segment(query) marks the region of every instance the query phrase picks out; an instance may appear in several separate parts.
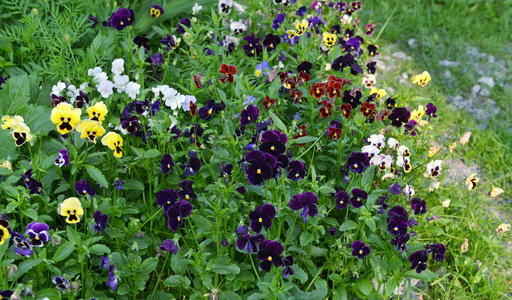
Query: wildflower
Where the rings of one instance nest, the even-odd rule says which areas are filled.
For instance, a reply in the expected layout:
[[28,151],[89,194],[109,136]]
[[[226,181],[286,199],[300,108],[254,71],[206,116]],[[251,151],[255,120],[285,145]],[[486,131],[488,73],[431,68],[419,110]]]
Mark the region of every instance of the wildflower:
[[368,36],[372,36],[375,31],[375,25],[374,23],[370,23],[370,24],[365,25],[366,29],[365,34]]
[[407,197],[408,201],[409,199],[409,198],[415,194],[414,187],[413,189],[412,185],[406,185],[403,190],[403,192]]
[[31,245],[35,247],[42,247],[44,246],[44,242],[49,242],[50,240],[49,227],[48,225],[44,223],[32,222],[27,225],[25,234],[29,235]]
[[187,201],[177,201],[174,205],[174,206],[169,208],[167,212],[167,217],[169,218],[168,223],[169,228],[174,232],[176,232],[179,227],[183,226],[183,218],[188,217],[191,213],[193,209],[193,206]]
[[477,175],[476,173],[472,173],[466,180],[466,185],[468,189],[468,190],[472,190],[476,189],[477,185],[479,181],[479,179],[475,176]]
[[185,102],[184,100],[181,104],[183,111],[191,111],[191,114],[194,108],[195,104],[197,101],[196,97],[191,95],[186,95],[185,98]]
[[101,95],[104,98],[108,98],[112,93],[113,95],[113,90],[114,84],[111,82],[107,80],[101,80],[97,86],[97,90]]
[[332,70],[337,71],[343,72],[344,68],[346,67],[350,67],[351,69],[351,74],[355,76],[359,73],[363,74],[363,72],[362,68],[358,65],[354,58],[355,57],[351,54],[349,53],[343,56],[340,56],[333,61],[332,66],[331,65]]
[[52,123],[56,124],[58,132],[62,134],[66,134],[73,130],[78,123],[80,122],[80,118],[81,110],[73,108],[71,104],[67,103],[59,103],[56,107],[52,109],[51,118]]
[[186,32],[183,26],[188,27],[188,29],[191,25],[191,22],[189,18],[187,17],[180,20],[180,22],[178,24],[177,31],[182,34],[185,34]]
[[428,117],[428,121],[430,121],[431,117],[435,118],[438,116],[435,114],[437,110],[436,106],[432,103],[428,103],[430,104],[427,104],[427,111],[426,109],[425,113]]
[[441,244],[434,244],[426,246],[425,245],[425,250],[426,250],[428,254],[432,254],[432,258],[439,262],[440,261],[444,260],[445,257],[444,256],[446,252],[446,247],[445,245],[440,243]]
[[110,265],[109,268],[109,277],[108,277],[106,285],[110,287],[111,287],[112,291],[115,291],[117,287],[118,283],[118,280],[115,274],[115,269],[114,265]]
[[198,13],[202,8],[203,7],[196,2],[192,8],[192,14],[194,15]]
[[254,97],[250,95],[247,95],[246,100],[245,99],[242,105],[244,106],[252,103],[256,101],[257,99]]
[[428,163],[426,167],[427,168],[426,175],[432,178],[433,178],[437,177],[442,169],[441,165],[443,161],[439,160],[435,160]]
[[272,176],[272,169],[276,166],[277,162],[276,158],[271,154],[267,153],[257,150],[252,150],[246,155],[245,159],[249,166],[244,170],[248,177],[247,176],[248,181],[253,185],[262,185],[265,180],[269,180]]
[[116,75],[121,75],[124,70],[124,61],[122,58],[118,58],[113,61],[112,64],[111,72],[115,74]]
[[378,213],[379,214],[383,214],[384,209],[386,209],[390,206],[386,203],[385,202],[386,200],[388,195],[383,195],[378,198],[377,205],[381,206],[380,207]]
[[162,53],[160,52],[159,52],[155,54],[151,56],[150,55],[150,59],[155,66],[163,65],[165,63],[165,59]]
[[105,134],[105,130],[98,121],[88,120],[82,120],[76,127],[77,132],[81,132],[80,138],[84,139],[88,139],[91,143],[96,143],[96,138],[100,137]]
[[265,110],[269,110],[271,108],[269,107],[273,105],[277,102],[276,101],[275,99],[270,99],[269,96],[265,96],[263,103],[263,105],[265,109]]
[[472,133],[471,132],[467,132],[463,134],[460,139],[460,143],[463,145],[467,144]]
[[352,107],[352,105],[348,103],[340,105],[340,109],[342,110],[343,115],[346,119],[350,118]]
[[284,21],[286,16],[286,14],[278,14],[274,20],[273,21],[272,28],[275,30],[277,30]]
[[[11,297],[14,293],[13,291],[7,289],[5,290],[0,290],[0,297],[1,297],[0,299],[10,299]],[[1,76],[0,78],[1,80]]]
[[397,194],[397,195],[401,194],[402,190],[400,185],[396,183],[394,183],[389,187],[389,191],[393,194]]
[[113,184],[113,185],[116,189],[116,190],[120,191],[118,190],[122,190],[124,183],[124,181],[120,180],[116,180]]
[[287,279],[288,276],[294,274],[294,270],[290,267],[294,264],[294,257],[291,255],[287,255],[283,260],[284,266],[285,266],[283,270],[284,279]]
[[179,251],[179,249],[178,245],[175,244],[174,241],[167,239],[165,239],[159,247],[162,251],[166,251],[175,254]]
[[312,96],[318,99],[322,98],[325,92],[326,86],[324,83],[319,82],[311,86],[310,93]]
[[259,206],[253,211],[249,215],[251,222],[250,227],[254,232],[259,233],[262,229],[262,227],[269,229],[272,224],[272,219],[276,216],[276,211],[273,205],[269,204],[264,204]]
[[254,236],[250,236],[248,233],[244,233],[246,234],[240,235],[237,241],[237,248],[241,250],[246,249],[248,255],[252,252],[258,252],[258,244],[264,241],[264,237],[262,234],[258,234]]
[[0,220],[0,245],[3,245],[6,240],[10,238],[9,224],[8,221],[4,220]]
[[15,117],[12,121],[10,128],[12,133],[13,138],[15,141],[16,146],[22,146],[25,142],[29,142],[32,138],[33,137],[30,133],[30,129],[25,123],[21,121],[21,123],[16,117],[18,116],[15,116]]
[[109,269],[110,262],[110,258],[109,260],[108,256],[103,256],[100,258],[100,262],[99,269],[103,268],[105,269]]
[[87,112],[88,112],[90,120],[97,121],[101,124],[105,118],[105,117],[108,112],[108,110],[106,106],[103,102],[102,100],[94,105],[88,108]]
[[58,157],[55,161],[54,164],[60,167],[62,167],[63,165],[67,165],[66,166],[70,164],[70,160],[68,152],[66,149],[63,149],[59,151],[59,153]]
[[135,132],[141,128],[139,121],[139,117],[137,116],[131,116],[127,118],[123,117],[121,117],[120,122],[121,120],[121,125],[122,129],[124,129],[129,133],[133,135],[135,134]]
[[169,107],[173,110],[175,110],[179,108],[177,107],[182,107],[185,102],[185,96],[179,93],[175,90],[171,88],[167,91],[163,91],[163,99],[161,100],[165,100],[165,105]]
[[393,109],[393,111],[389,114],[388,118],[391,122],[391,126],[392,125],[396,127],[401,127],[403,124],[408,122],[410,118],[410,113],[407,109],[407,108],[402,107],[398,107]]
[[119,31],[133,24],[134,20],[135,22],[134,14],[133,10],[125,8],[120,8],[116,13],[112,13],[111,18],[110,16],[109,21],[110,27],[114,27],[115,29]]
[[86,180],[80,180],[76,182],[74,186],[76,190],[79,195],[84,195],[89,194],[91,197],[95,195],[96,193],[96,191],[91,187],[89,185]]
[[369,74],[370,75],[363,76],[362,79],[362,85],[363,85],[367,88],[372,88],[376,83],[376,79],[375,75]]
[[159,191],[157,194],[157,199],[156,201],[157,205],[163,206],[162,207],[164,212],[167,212],[169,208],[174,206],[174,204],[178,201],[179,197],[177,192],[173,189],[164,189],[166,190]]
[[234,22],[231,22],[230,27],[231,31],[235,36],[243,32],[247,29],[247,27],[244,23],[236,21],[232,21]]
[[220,176],[218,177],[227,178],[227,175],[231,175],[233,167],[233,165],[231,164],[226,164],[222,163],[222,167],[220,171]]
[[122,146],[123,148],[123,141],[122,137],[118,134],[114,132],[108,132],[102,139],[102,144],[109,147],[112,150],[114,150],[114,156],[118,157],[122,157],[123,151]]
[[103,233],[104,235],[104,232],[108,225],[108,215],[106,214],[101,214],[101,211],[97,210],[94,214],[94,219],[96,223],[96,225],[94,225],[94,230],[95,230],[99,233]]
[[417,274],[422,272],[422,271],[426,270],[426,266],[425,262],[429,261],[428,260],[428,255],[427,251],[421,250],[419,250],[410,255],[408,259],[412,263],[411,268],[412,269],[416,269]]
[[429,187],[429,191],[431,192],[439,188],[440,187],[440,183],[434,180],[435,181],[432,181]]
[[289,202],[289,207],[293,210],[297,210],[302,209],[301,216],[306,224],[308,216],[312,217],[316,216],[318,212],[317,205],[318,197],[314,193],[310,192],[305,192],[305,193],[293,195],[291,200]]
[[426,202],[418,197],[415,197],[410,200],[411,207],[414,212],[415,215],[421,214],[425,214],[426,212],[427,206]]
[[200,160],[197,156],[197,152],[191,150],[188,154],[189,154],[189,159],[188,164],[180,164],[180,168],[184,171],[182,175],[186,177],[195,175],[200,169],[201,167],[201,162]]
[[368,157],[366,154],[359,152],[351,152],[351,153],[347,161],[346,167],[353,172],[358,173],[360,174],[364,172],[365,168],[369,166],[369,162]]
[[504,192],[504,190],[500,188],[496,187],[493,187],[490,193],[488,194],[493,198],[494,198],[498,196],[502,193]]
[[375,56],[379,54],[377,51],[378,47],[375,45],[368,45],[367,49],[368,49],[369,56]]
[[337,209],[346,209],[348,205],[350,197],[350,196],[346,191],[340,190],[335,194],[335,198],[336,204]]
[[260,249],[258,253],[258,258],[262,261],[259,266],[263,270],[269,273],[273,264],[277,267],[281,267],[284,263],[280,255],[283,253],[284,249],[282,244],[276,241],[268,240],[259,242],[259,247]]
[[335,45],[337,40],[337,39],[336,35],[328,32],[324,32],[322,35],[323,41],[324,42],[326,46],[330,47]]
[[184,137],[190,138],[189,139],[190,143],[194,143],[195,142],[197,137],[202,137],[204,133],[204,129],[198,124],[191,124],[192,127],[190,128],[186,128],[184,131]]
[[362,259],[367,256],[370,252],[370,248],[363,242],[359,240],[357,240],[353,242],[351,246],[353,250],[352,253],[352,255],[358,257],[356,258]]
[[269,33],[269,34],[266,35],[263,41],[263,46],[268,50],[266,51],[270,52],[276,49],[277,45],[281,43],[281,39],[280,36]]
[[395,206],[388,211],[387,222],[387,229],[390,234],[395,236],[404,235],[406,234],[408,226],[408,214],[406,209],[401,206]]
[[[263,61],[263,62],[257,65],[254,73],[256,77],[259,77],[263,75],[267,75],[268,74],[264,71],[269,68],[269,65],[267,61]],[[230,82],[232,82],[231,80]]]
[[319,109],[320,115],[323,118],[329,118],[332,114],[332,105],[328,100],[324,100],[320,103],[322,103],[323,107]]
[[153,18],[157,18],[164,14],[164,8],[159,5],[155,5],[157,4],[153,5],[152,5],[149,11],[150,16]]
[[377,89],[376,87],[372,87],[370,94],[375,94],[374,100],[379,100],[381,99],[386,95],[386,91],[383,89]]
[[297,31],[297,35],[300,36],[305,33],[309,25],[309,23],[307,19],[303,19],[302,21],[296,20],[295,23],[295,27]]
[[177,47],[176,42],[176,40],[173,35],[167,34],[167,36],[160,40],[160,43],[166,46],[167,53],[168,51],[169,53],[171,49],[175,49]]
[[354,208],[358,208],[362,206],[363,204],[363,200],[366,200],[368,196],[366,192],[363,190],[356,188],[352,190],[352,194],[353,196],[350,200],[351,204]]
[[258,55],[263,51],[262,46],[260,43],[261,38],[256,38],[253,31],[252,35],[248,35],[243,38],[243,40],[247,42],[249,44],[243,45],[243,48],[245,52],[248,57],[253,57]]
[[129,82],[126,87],[126,92],[131,99],[135,99],[136,97],[140,92],[140,85],[134,82]]
[[277,158],[279,155],[284,153],[286,149],[286,143],[288,139],[286,135],[282,133],[278,130],[268,130],[263,133],[261,141],[259,148],[262,152],[270,154]]
[[251,104],[248,107],[241,112],[240,121],[241,126],[247,126],[255,122],[259,116],[259,111],[258,107]]
[[69,293],[71,291],[70,286],[70,284],[68,280],[62,276],[57,276],[53,278],[52,281],[60,291],[66,291],[66,289]]
[[426,71],[425,70],[422,74],[418,75],[413,75],[412,78],[412,83],[414,84],[419,83],[417,84],[423,86],[427,85],[431,78],[430,74]]
[[163,174],[168,174],[169,172],[173,172],[173,167],[175,164],[171,156],[171,155],[166,153],[163,157],[161,161],[160,160],[161,165],[160,169]]
[[307,168],[303,162],[296,160],[294,161],[290,161],[288,164],[288,179],[292,179],[290,180],[295,181],[302,179],[306,176]]
[[500,234],[503,232],[504,232],[508,231],[511,226],[510,224],[502,223],[497,227],[496,231]]
[[442,205],[443,207],[448,208],[451,201],[450,199],[447,199],[442,201]]

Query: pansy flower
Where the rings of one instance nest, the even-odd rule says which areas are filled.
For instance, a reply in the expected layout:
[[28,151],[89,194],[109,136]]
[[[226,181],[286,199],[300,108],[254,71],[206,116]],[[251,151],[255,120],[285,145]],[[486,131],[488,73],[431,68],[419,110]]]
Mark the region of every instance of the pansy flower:
[[343,115],[346,119],[350,118],[351,114],[352,107],[350,103],[344,103],[346,104],[342,104],[340,107],[341,110]]
[[167,217],[169,218],[168,223],[169,228],[174,232],[176,232],[178,228],[183,226],[183,218],[188,217],[191,213],[193,209],[193,206],[187,201],[177,201],[174,205],[167,210]]
[[369,55],[373,57],[374,56],[378,55],[377,49],[378,49],[376,45],[368,45],[368,47],[367,47]]
[[115,29],[119,31],[127,27],[128,26],[132,25],[135,20],[133,10],[125,8],[120,8],[117,12],[113,13],[109,19],[110,26],[115,28]]
[[285,152],[286,148],[286,144],[288,139],[286,135],[282,133],[278,130],[268,130],[263,133],[261,141],[259,148],[262,152],[270,154],[277,158],[281,154]]
[[440,261],[444,260],[445,257],[444,256],[446,252],[446,247],[445,245],[440,243],[441,244],[434,244],[426,246],[425,245],[425,249],[427,252],[432,254],[432,258],[439,262]]
[[35,222],[33,222],[27,225],[25,234],[29,235],[31,245],[35,247],[42,247],[44,246],[44,242],[49,242],[50,240],[49,227],[47,224],[43,223]]
[[170,253],[177,254],[179,250],[178,244],[177,246],[174,242],[174,241],[168,239],[164,239],[161,246],[160,244],[159,247],[162,251],[172,252]]
[[425,113],[428,117],[428,121],[430,121],[431,118],[435,118],[438,116],[435,114],[437,110],[436,106],[432,103],[428,103],[430,104],[427,104],[427,111],[426,109]]
[[58,212],[61,216],[65,216],[66,218],[66,222],[71,224],[79,222],[80,218],[80,216],[84,214],[84,211],[78,198],[74,197],[70,197],[65,200],[61,203],[59,205]]
[[295,181],[305,178],[307,172],[307,168],[305,164],[301,161],[296,160],[294,161],[290,161],[287,168],[288,172],[288,179]]
[[175,164],[173,160],[171,155],[166,153],[163,157],[161,161],[160,160],[161,165],[160,169],[163,174],[168,174],[169,172],[173,172],[173,168]]
[[350,195],[345,191],[344,190],[340,190],[334,195],[337,209],[346,209],[348,205],[350,199]]
[[253,185],[262,185],[265,180],[269,180],[272,176],[272,169],[276,166],[277,162],[276,158],[272,154],[263,152],[258,150],[252,150],[246,155],[245,159],[249,166],[244,170],[247,175],[248,181]]
[[273,105],[277,102],[276,101],[275,99],[270,99],[270,97],[269,96],[265,96],[263,103],[263,105],[265,109],[265,110],[269,110],[271,108],[269,107]]
[[295,23],[295,27],[297,31],[296,32],[297,36],[300,36],[304,34],[308,28],[309,24],[309,23],[307,19],[303,19],[302,21],[296,20]]
[[105,117],[108,112],[108,110],[106,106],[103,102],[102,100],[94,105],[88,108],[87,111],[89,115],[90,120],[97,121],[101,124],[105,118]]
[[267,203],[257,207],[255,210],[249,213],[249,217],[251,221],[250,227],[254,232],[258,233],[262,230],[262,226],[269,230],[272,224],[272,219],[276,216],[276,211],[273,205]]
[[263,41],[263,46],[268,50],[266,51],[270,52],[276,49],[277,45],[281,43],[281,39],[280,36],[269,33],[269,34],[266,35]]
[[440,175],[440,171],[442,170],[442,161],[440,160],[435,160],[430,162],[429,162],[426,167],[427,171],[426,172],[426,176],[433,178],[435,178]]
[[138,35],[133,38],[133,42],[138,48],[143,47],[144,47],[146,53],[151,49],[149,43],[150,40],[146,37]]
[[91,187],[89,185],[86,180],[80,180],[76,182],[74,186],[76,190],[79,195],[84,195],[89,194],[91,197],[95,195],[96,193],[96,191]]
[[159,5],[155,5],[157,4],[153,5],[152,5],[149,11],[150,16],[153,18],[157,18],[164,14],[164,8]]
[[326,86],[325,87],[325,83],[318,82],[311,86],[310,91],[310,93],[314,98],[319,99],[324,95]]
[[220,176],[218,177],[227,178],[227,175],[231,175],[233,167],[233,165],[231,164],[226,164],[222,163],[222,166],[220,172]]
[[180,21],[178,25],[177,30],[179,33],[184,34],[186,32],[183,26],[188,27],[188,29],[191,25],[191,22],[189,18],[187,17],[186,17],[181,20]]
[[173,189],[164,189],[166,190],[159,191],[157,194],[157,199],[156,201],[157,205],[163,206],[162,207],[164,212],[165,212],[177,202],[179,198],[178,193]]
[[318,212],[317,205],[318,197],[314,193],[310,192],[306,192],[301,194],[293,195],[291,200],[289,202],[289,207],[294,210],[302,209],[301,216],[306,224],[308,216],[312,217],[316,216]]
[[365,25],[366,29],[365,34],[368,36],[374,35],[372,34],[374,33],[376,29],[375,30],[375,25],[374,23],[370,23],[370,24]]
[[322,38],[325,45],[329,47],[333,46],[336,44],[337,40],[336,34],[331,33],[327,32],[325,32],[322,34]]
[[226,105],[222,100],[220,103],[215,103],[215,101],[210,99],[205,102],[205,103],[203,107],[199,109],[198,113],[201,119],[205,121],[210,121],[216,113],[217,113],[225,109]]
[[351,109],[355,109],[356,108],[361,104],[360,100],[362,97],[362,93],[360,88],[355,88],[357,89],[348,90],[344,91],[344,94],[342,98],[342,102],[345,104],[349,104],[351,105]]
[[112,150],[114,150],[114,156],[118,157],[118,158],[122,157],[123,151],[123,138],[118,134],[114,132],[108,132],[102,139],[102,144],[109,147]]
[[352,251],[352,256],[356,256],[357,258],[362,259],[367,256],[370,252],[370,248],[363,242],[359,240],[357,240],[353,242],[351,246],[353,250]]
[[320,115],[323,118],[329,118],[332,114],[332,105],[328,100],[324,100],[320,103],[324,106],[323,107],[319,109]]
[[[5,290],[0,290],[0,299],[10,299],[10,297],[15,293],[12,291],[7,289]],[[0,78],[1,80],[1,75]],[[1,91],[1,86],[0,89]]]
[[247,29],[247,27],[244,23],[236,21],[234,21],[230,23],[230,29],[231,31],[235,36],[242,33],[243,32]]
[[369,166],[369,162],[368,157],[365,153],[357,152],[351,152],[351,153],[347,161],[347,163],[346,167],[353,172],[358,173],[360,174],[364,172],[365,168]]
[[80,118],[81,110],[73,108],[72,104],[66,103],[59,103],[56,107],[52,109],[51,118],[52,123],[56,124],[58,132],[62,134],[66,134],[73,130],[78,123],[80,122]]
[[375,109],[375,104],[368,102],[364,102],[362,105],[361,109],[360,109],[362,113],[365,117],[368,117],[372,115]]
[[12,121],[10,128],[12,136],[15,141],[16,146],[21,147],[25,142],[29,142],[32,138],[33,137],[30,132],[30,128],[22,121],[20,121],[16,117],[18,116],[15,116],[15,117]]
[[468,178],[467,176],[466,182],[465,182],[468,189],[469,190],[475,190],[478,184],[479,180],[476,176],[477,175],[476,173],[472,173]]
[[427,206],[426,201],[418,197],[415,197],[410,200],[411,207],[414,212],[415,215],[421,214],[425,214],[426,212]]
[[184,137],[190,138],[189,139],[190,143],[194,143],[196,141],[197,137],[202,137],[204,133],[204,129],[198,124],[190,124],[191,126],[190,128],[186,128],[183,133]]
[[28,257],[32,255],[33,253],[33,249],[32,245],[25,237],[25,236],[13,230],[11,230],[12,237],[9,243],[9,246],[14,245],[14,252],[20,255],[21,256]]
[[90,100],[87,94],[81,90],[80,89],[78,97],[77,95],[75,104],[76,108],[81,109],[90,103]]
[[170,50],[176,48],[176,42],[173,35],[167,34],[167,36],[160,40],[160,43],[166,46],[167,53],[168,52],[170,52]]
[[277,30],[279,27],[284,21],[285,20],[286,14],[278,14],[274,20],[273,21],[272,28],[275,30]]
[[153,64],[153,65],[157,66],[162,65],[165,63],[165,59],[162,53],[160,52],[159,52],[155,54],[151,56],[150,55],[150,59]]
[[294,270],[290,267],[294,264],[294,257],[291,255],[287,255],[283,260],[284,266],[283,271],[284,279],[287,279],[288,276],[294,274]]
[[411,115],[407,108],[403,107],[397,107],[393,109],[393,111],[389,114],[388,118],[391,122],[391,126],[392,125],[396,127],[401,127],[404,123],[408,123],[409,120]]
[[109,286],[114,292],[116,289],[118,284],[118,280],[116,275],[115,274],[115,267],[114,265],[110,265],[109,268],[109,276],[107,280],[106,285]]
[[102,214],[101,211],[97,210],[94,214],[94,219],[96,223],[94,226],[94,230],[95,230],[99,233],[103,233],[104,235],[105,230],[108,226],[108,215],[106,214]]
[[428,84],[428,83],[431,79],[431,78],[430,74],[426,71],[425,71],[421,74],[417,75],[413,75],[411,80],[413,84],[417,84],[423,87]]
[[238,240],[237,241],[237,248],[241,250],[246,250],[248,255],[252,252],[258,252],[258,244],[263,241],[264,241],[264,236],[261,234],[259,234],[252,236],[247,233],[244,234],[239,236]]
[[139,117],[134,115],[135,116],[126,117],[128,118],[122,116],[120,120],[121,124],[121,127],[131,134],[134,135],[136,131],[138,131],[141,127],[140,123],[139,122]]
[[428,252],[423,250],[419,250],[411,254],[408,259],[412,263],[411,265],[411,269],[416,269],[416,273],[420,273],[425,270],[426,270],[426,264],[425,264],[428,260]]
[[201,167],[201,161],[197,156],[197,152],[196,152],[192,150],[188,153],[189,157],[188,164],[180,164],[180,167],[183,171],[183,176],[186,177],[195,175],[200,169]]
[[263,50],[262,46],[260,43],[261,38],[256,38],[254,34],[254,32],[252,32],[252,34],[244,37],[243,40],[247,42],[247,44],[242,46],[245,52],[248,57],[253,57],[259,55]]
[[259,116],[259,109],[255,106],[251,104],[247,107],[247,108],[242,111],[240,115],[240,122],[241,126],[247,126],[255,122]]
[[76,127],[77,132],[81,133],[80,138],[85,139],[92,143],[96,143],[96,139],[99,137],[103,136],[105,134],[105,130],[102,126],[98,121],[88,120],[82,120]]
[[68,280],[62,276],[57,276],[53,278],[52,281],[60,291],[66,291],[70,292],[71,291],[70,284]]
[[0,220],[0,245],[3,245],[6,240],[10,238],[9,222],[6,220]]
[[260,268],[268,273],[270,272],[272,265],[279,267],[283,265],[284,263],[280,255],[283,253],[284,249],[282,244],[276,241],[268,240],[259,243],[259,247],[260,249],[257,256],[263,262],[260,262]]
[[396,205],[388,211],[387,222],[387,229],[389,233],[395,236],[403,235],[407,233],[407,229],[409,225],[408,222],[408,214],[406,209],[401,206]]
[[366,192],[364,190],[357,188],[356,188],[352,190],[352,194],[353,196],[350,200],[351,204],[354,208],[358,208],[362,206],[363,206],[363,200],[366,200],[368,196]]
[[386,108],[389,110],[395,108],[397,104],[396,105],[396,101],[395,99],[390,97],[391,98],[386,99]]

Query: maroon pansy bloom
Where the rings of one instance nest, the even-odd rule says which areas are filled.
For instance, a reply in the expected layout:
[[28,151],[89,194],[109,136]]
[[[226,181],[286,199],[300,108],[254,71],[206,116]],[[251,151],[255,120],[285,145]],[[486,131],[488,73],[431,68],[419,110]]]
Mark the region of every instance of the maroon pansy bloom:
[[375,104],[368,102],[364,102],[362,105],[362,107],[360,109],[362,113],[365,117],[368,117],[372,115],[375,109]]
[[263,270],[269,273],[273,263],[277,268],[284,264],[283,260],[280,255],[283,253],[284,249],[282,244],[276,241],[267,240],[259,243],[259,247],[260,249],[257,256],[262,261],[259,266]]
[[176,232],[178,228],[183,226],[183,219],[191,214],[193,207],[188,201],[177,201],[174,206],[169,208],[167,212],[167,217],[169,218],[168,223],[169,228],[174,232]]
[[355,208],[359,208],[359,207],[363,206],[363,200],[366,200],[368,196],[366,192],[365,191],[358,188],[356,188],[352,190],[352,194],[353,196],[350,201],[352,206]]
[[165,239],[159,247],[162,251],[166,251],[175,254],[179,251],[179,247],[174,243],[174,241],[167,239]]
[[220,78],[219,81],[223,82],[221,83],[225,83],[228,81],[231,83],[233,83],[234,79],[233,75],[237,74],[237,70],[236,66],[232,65],[222,64],[219,71],[222,74],[226,74]]
[[237,244],[238,249],[242,250],[246,249],[248,255],[252,252],[258,252],[258,244],[264,241],[264,237],[262,234],[258,234],[254,236],[251,236],[247,233],[246,233],[238,237]]
[[96,191],[91,187],[89,185],[86,180],[80,180],[76,182],[74,186],[78,194],[83,195],[89,194],[91,197],[95,195],[96,193]]
[[245,171],[247,175],[248,181],[253,185],[262,185],[265,180],[269,180],[272,176],[272,171],[275,166],[277,162],[274,156],[268,153],[264,153],[258,150],[252,150],[246,155],[245,160],[249,164]]
[[314,193],[310,192],[306,192],[301,194],[293,195],[289,203],[289,207],[294,210],[302,209],[301,216],[306,224],[308,216],[312,217],[316,216],[318,212],[317,205],[318,197]]
[[428,260],[428,252],[423,250],[419,250],[411,254],[408,259],[411,263],[411,269],[416,269],[417,274],[422,272],[422,271],[426,270],[426,266],[425,262],[429,261]]
[[352,107],[351,104],[347,103],[348,104],[342,104],[340,107],[340,108],[342,111],[343,115],[346,119],[350,118],[351,114]]
[[363,242],[359,240],[357,240],[353,242],[351,246],[353,250],[352,252],[352,256],[355,256],[359,258],[360,259],[362,259],[367,256],[370,252],[370,248]]
[[270,108],[270,106],[274,105],[276,103],[275,99],[271,99],[269,96],[265,96],[263,103],[263,105],[265,109],[265,110],[269,110]]
[[160,169],[163,174],[168,174],[169,172],[173,172],[173,168],[175,164],[173,160],[171,155],[166,153],[160,161],[161,165]]
[[272,224],[272,219],[276,216],[276,211],[273,205],[269,204],[264,204],[259,206],[253,211],[249,213],[249,217],[251,221],[250,227],[254,232],[259,233],[264,226],[267,230]]
[[415,197],[410,200],[411,207],[414,212],[415,215],[421,214],[425,214],[426,212],[427,206],[426,201],[418,197]]

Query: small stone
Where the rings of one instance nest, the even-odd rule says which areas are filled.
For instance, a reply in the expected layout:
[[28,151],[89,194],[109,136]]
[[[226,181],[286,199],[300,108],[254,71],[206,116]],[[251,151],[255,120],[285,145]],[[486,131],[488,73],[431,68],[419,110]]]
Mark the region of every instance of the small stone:
[[410,38],[409,40],[408,38],[408,42],[407,40],[409,46],[411,47],[415,47],[416,45],[416,41],[417,43],[416,39],[412,38]]
[[444,74],[443,72],[443,77],[447,78],[451,78],[452,76],[451,72],[449,70],[445,70]]
[[492,88],[496,85],[495,84],[493,77],[489,76],[484,76],[480,78],[479,78],[478,82],[488,85],[491,89]]
[[484,87],[479,91],[479,95],[483,97],[487,97],[491,95],[490,89],[488,87]]
[[476,95],[481,89],[481,86],[479,84],[475,84],[472,88],[471,90],[472,94]]
[[439,63],[441,66],[450,67],[458,67],[460,64],[460,62],[451,61],[447,60],[440,60]]
[[404,60],[411,60],[411,57],[407,56],[403,51],[398,51],[400,52],[396,52],[391,55],[395,58],[396,58]]

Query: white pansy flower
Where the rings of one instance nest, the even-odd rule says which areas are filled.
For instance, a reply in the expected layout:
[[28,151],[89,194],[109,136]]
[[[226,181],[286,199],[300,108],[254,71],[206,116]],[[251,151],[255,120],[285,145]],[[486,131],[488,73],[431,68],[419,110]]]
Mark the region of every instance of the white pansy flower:
[[60,93],[64,90],[66,89],[66,84],[64,82],[60,82],[60,80],[57,84],[52,87],[52,94],[54,94],[60,96]]
[[402,145],[398,147],[397,151],[398,155],[406,157],[409,157],[410,155],[410,153],[408,147],[404,145]]
[[154,94],[155,97],[159,97],[160,93],[169,88],[167,85],[159,85],[155,87],[154,87],[151,89]]
[[178,94],[173,97],[169,100],[166,100],[166,101],[165,105],[169,107],[173,110],[176,110],[179,106],[183,105],[182,104],[185,100],[185,95],[182,95],[178,93]]
[[182,102],[182,107],[183,111],[190,111],[190,102],[191,102],[195,104],[197,100],[195,96],[190,95],[186,95],[185,98],[185,100],[186,101]]
[[198,13],[202,8],[202,6],[197,3],[196,2],[192,8],[192,12],[194,15]]
[[233,34],[236,35],[240,34],[245,31],[247,27],[246,26],[244,23],[236,21],[232,21],[230,25],[230,29]]
[[164,104],[167,105],[168,101],[170,103],[172,99],[178,95],[179,94],[178,91],[173,88],[169,88],[162,91],[163,96],[162,97],[162,101],[166,103]]
[[107,80],[104,80],[99,83],[97,87],[97,91],[100,93],[103,98],[108,98],[113,92],[113,83]]
[[432,192],[437,189],[439,188],[440,184],[440,182],[434,181],[432,182],[431,183],[429,187],[429,191]]
[[413,189],[412,185],[406,185],[403,190],[404,194],[406,195],[408,200],[411,199],[409,198],[415,194],[414,187]]
[[125,93],[126,92],[130,98],[135,99],[136,97],[140,92],[140,84],[133,82],[129,82],[126,87]]
[[76,101],[76,97],[79,96],[79,92],[74,85],[69,85],[67,88],[66,94],[69,98],[70,102],[73,103]]
[[118,93],[125,91],[128,83],[129,81],[129,77],[126,75],[122,75],[116,74],[114,77],[114,86],[117,90]]
[[122,58],[118,58],[112,62],[112,68],[111,70],[113,74],[119,75],[123,73],[124,71],[124,61]]
[[87,82],[83,82],[85,83],[82,83],[79,87],[80,90],[85,91],[88,87],[89,83]]
[[443,161],[439,160],[435,160],[428,163],[426,167],[427,171],[426,172],[426,176],[429,177],[433,178],[437,177],[442,169],[441,165]]
[[368,138],[368,142],[372,145],[380,149],[382,149],[385,145],[385,137],[381,134],[373,134]]
[[233,8],[233,0],[219,0],[218,7],[219,14],[229,14],[231,11],[232,6]]
[[371,158],[379,154],[380,153],[380,149],[373,145],[366,145],[361,148],[361,152],[367,154],[368,157]]
[[392,138],[389,138],[387,143],[390,148],[395,149],[399,147],[400,145],[398,141],[394,138],[390,137]]
[[88,69],[88,75],[91,76],[95,76],[97,74],[102,72],[102,69],[100,67],[96,67],[94,68]]

